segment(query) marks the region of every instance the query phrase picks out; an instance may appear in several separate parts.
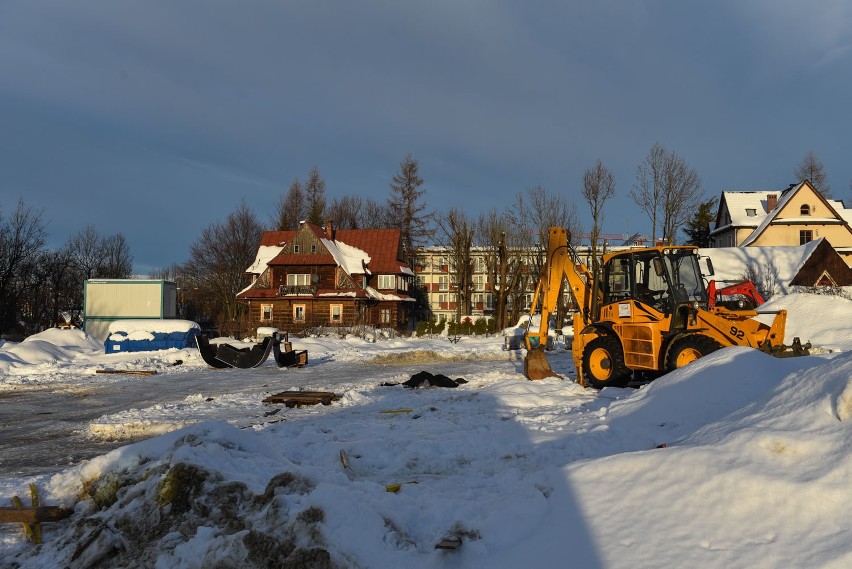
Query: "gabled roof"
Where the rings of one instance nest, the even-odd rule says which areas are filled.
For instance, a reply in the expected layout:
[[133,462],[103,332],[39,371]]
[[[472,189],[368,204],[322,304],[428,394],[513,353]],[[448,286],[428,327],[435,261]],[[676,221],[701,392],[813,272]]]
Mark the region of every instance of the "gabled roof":
[[354,230],[346,229],[334,230],[332,236],[327,235],[326,229],[305,221],[299,231],[310,231],[322,244],[329,254],[296,254],[284,252],[284,245],[296,239],[297,231],[268,231],[263,234],[255,261],[246,271],[259,274],[269,265],[305,265],[336,264],[350,274],[412,274],[409,268],[397,259],[401,246],[401,231],[397,229],[368,229]]
[[[723,191],[720,200],[720,206],[717,214],[715,231],[726,227],[757,227],[766,216],[767,212],[767,197],[772,194],[780,194],[776,191]],[[723,211],[728,211],[731,220],[730,224],[721,225]],[[754,210],[754,215],[749,215],[749,210]]]
[[794,196],[805,188],[810,189],[813,193],[824,205],[833,216],[830,218],[822,218],[818,221],[824,222],[832,219],[836,219],[848,223],[814,187],[810,183],[808,180],[804,180],[802,183],[782,193],[777,205],[772,211],[768,213],[757,227],[740,245],[744,247],[753,243],[757,240],[784,209],[787,204]]

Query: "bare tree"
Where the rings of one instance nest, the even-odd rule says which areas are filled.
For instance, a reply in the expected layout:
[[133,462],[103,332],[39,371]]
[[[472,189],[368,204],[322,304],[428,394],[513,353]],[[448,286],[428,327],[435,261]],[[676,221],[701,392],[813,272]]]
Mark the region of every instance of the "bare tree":
[[360,227],[364,229],[378,229],[391,227],[394,225],[392,221],[392,213],[387,204],[374,201],[368,198],[362,202],[362,216],[360,222]]
[[451,277],[455,279],[456,307],[456,321],[459,322],[462,315],[470,314],[472,296],[474,288],[473,277],[473,257],[472,252],[474,232],[474,225],[462,210],[452,208],[444,215],[438,218],[437,223],[439,230],[438,243],[446,249],[448,258],[451,268]]
[[516,293],[525,275],[522,262],[517,253],[520,249],[518,245],[519,239],[507,213],[498,214],[496,210],[492,209],[480,215],[475,225],[475,244],[483,252],[495,300],[495,313],[497,330],[508,326],[508,301],[512,294]]
[[326,205],[326,200],[325,193],[326,183],[321,177],[318,169],[315,165],[310,172],[304,188],[306,199],[307,213],[307,220],[318,225],[322,225],[325,220],[324,216],[324,212]]
[[551,227],[564,227],[568,231],[569,239],[580,232],[580,225],[575,206],[567,202],[563,197],[552,194],[540,185],[516,195],[515,207],[507,212],[508,218],[519,240],[518,244],[519,250],[533,251],[523,262],[530,265],[528,284],[522,287],[527,290],[533,279],[537,278],[544,263],[549,229]]
[[75,269],[78,273],[81,280],[93,279],[99,277],[101,262],[101,238],[94,226],[95,225],[89,224],[70,237],[66,245],[67,250],[73,261]]
[[421,246],[428,232],[429,215],[425,213],[426,205],[420,201],[426,191],[421,187],[424,181],[418,173],[419,167],[418,162],[409,153],[400,164],[400,171],[394,176],[390,185],[391,194],[388,200],[388,208],[393,216],[393,225],[401,230],[403,244],[406,255],[411,256],[415,248]]
[[335,226],[342,229],[359,229],[386,228],[389,223],[390,213],[385,205],[357,195],[347,195],[340,197],[335,197],[326,209],[324,217],[333,221]]
[[652,223],[652,242],[657,243],[657,228],[661,223],[662,235],[670,244],[675,241],[677,231],[684,226],[687,220],[696,208],[701,197],[701,181],[696,171],[688,167],[687,163],[675,153],[668,151],[656,142],[637,169],[636,182],[629,195],[648,216]]
[[597,243],[603,220],[603,208],[606,202],[615,195],[614,178],[610,170],[605,167],[601,160],[597,160],[596,164],[585,172],[582,195],[589,206],[592,220],[592,227],[590,233],[592,267],[593,273],[597,274],[598,268]]
[[278,230],[297,230],[300,222],[306,218],[306,207],[304,191],[302,187],[301,183],[298,179],[294,179],[286,194],[280,198],[276,206],[276,215],[271,221],[273,226]]
[[672,152],[669,156],[666,164],[663,209],[663,235],[669,244],[674,244],[679,230],[684,227],[697,209],[703,196],[700,178],[695,170],[690,168],[683,159]]
[[214,223],[205,228],[190,249],[190,258],[182,270],[185,287],[208,299],[205,307],[207,311],[205,317],[217,322],[220,332],[236,332],[239,328],[238,316],[239,311],[236,296],[243,287],[243,281],[246,269],[253,261],[264,230],[263,226],[243,200],[237,209],[228,215],[224,223]]
[[9,332],[15,327],[16,317],[20,307],[19,300],[22,293],[21,286],[21,275],[25,273],[23,267],[33,265],[43,250],[45,235],[45,228],[42,218],[42,210],[37,210],[25,204],[20,198],[16,208],[7,219],[0,215],[0,332]]
[[827,180],[823,163],[817,159],[813,151],[808,151],[800,164],[794,171],[794,176],[797,181],[801,181],[808,180],[824,197],[829,198],[832,196],[829,184]]
[[124,279],[131,278],[133,274],[133,257],[128,244],[123,234],[119,233],[101,239],[101,262],[97,276],[100,278],[113,278]]

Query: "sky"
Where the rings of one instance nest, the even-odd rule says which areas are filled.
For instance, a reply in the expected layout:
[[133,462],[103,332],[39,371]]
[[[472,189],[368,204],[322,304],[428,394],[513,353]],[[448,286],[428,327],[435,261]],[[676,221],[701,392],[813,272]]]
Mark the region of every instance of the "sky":
[[810,150],[822,163],[834,196],[851,202],[848,145],[852,116],[848,111],[852,81],[852,4],[840,0],[805,3],[783,0],[696,2],[629,1],[449,1],[412,2],[149,0],[145,2],[12,0],[0,3],[0,213],[8,213],[20,199],[43,210],[51,247],[59,247],[79,229],[93,223],[101,235],[124,234],[139,274],[187,260],[191,242],[211,223],[222,221],[244,200],[264,223],[295,178],[304,181],[315,165],[326,182],[327,200],[350,194],[386,201],[391,180],[407,153],[418,160],[428,209],[440,213],[456,207],[475,217],[489,209],[504,210],[529,188],[540,186],[576,205],[583,224],[590,225],[580,193],[584,171],[600,159],[614,174],[617,195],[605,207],[604,233],[651,233],[650,222],[629,197],[639,164],[655,142],[676,153],[698,172],[708,199],[724,190],[781,189],[796,181],[792,173]]

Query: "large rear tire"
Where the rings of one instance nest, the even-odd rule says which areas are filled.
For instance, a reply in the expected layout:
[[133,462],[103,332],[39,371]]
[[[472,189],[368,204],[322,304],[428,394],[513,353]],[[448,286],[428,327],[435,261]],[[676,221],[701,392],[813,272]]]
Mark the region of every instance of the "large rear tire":
[[625,387],[631,378],[631,372],[625,365],[622,347],[617,337],[613,336],[600,336],[590,341],[584,350],[582,363],[584,378],[589,386],[596,389],[601,389],[605,387]]
[[666,368],[668,372],[679,368],[721,348],[721,345],[710,337],[698,334],[694,334],[677,339],[669,350],[666,360]]

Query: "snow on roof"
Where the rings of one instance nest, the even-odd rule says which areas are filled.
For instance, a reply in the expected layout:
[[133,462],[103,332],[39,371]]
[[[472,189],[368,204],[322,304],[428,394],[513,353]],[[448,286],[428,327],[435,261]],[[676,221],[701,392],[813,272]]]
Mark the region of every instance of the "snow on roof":
[[376,300],[397,301],[405,301],[414,302],[416,299],[409,297],[403,297],[396,295],[392,294],[388,294],[382,293],[371,287],[367,286],[365,289],[368,296]]
[[818,239],[800,246],[733,247],[723,248],[699,248],[699,254],[710,258],[713,264],[714,274],[711,278],[717,281],[738,282],[742,280],[749,266],[758,267],[774,267],[778,269],[777,286],[785,293],[789,292],[789,284],[796,276],[812,253],[824,239]]
[[844,206],[844,202],[840,200],[826,200],[831,207],[836,211],[843,220],[852,225],[852,209],[846,209]]
[[268,263],[274,259],[284,248],[282,243],[282,246],[259,245],[255,260],[246,270],[246,272],[258,274],[262,273],[266,270]]
[[400,266],[399,271],[400,273],[411,276],[415,276],[415,273],[408,267],[404,266]]
[[[738,227],[757,227],[767,214],[766,205],[768,195],[774,194],[779,195],[779,191],[728,191],[723,193],[723,199],[727,205],[729,214],[731,219],[731,225]],[[754,210],[754,215],[749,215],[747,210]]]
[[122,332],[129,333],[135,332],[166,333],[175,333],[188,332],[193,329],[200,329],[200,326],[195,322],[187,320],[173,319],[126,319],[124,320],[117,320],[110,323],[109,328],[110,333]]
[[321,241],[332,256],[337,264],[349,274],[370,274],[366,267],[372,258],[367,253],[360,249],[339,241],[332,241],[323,237]]

